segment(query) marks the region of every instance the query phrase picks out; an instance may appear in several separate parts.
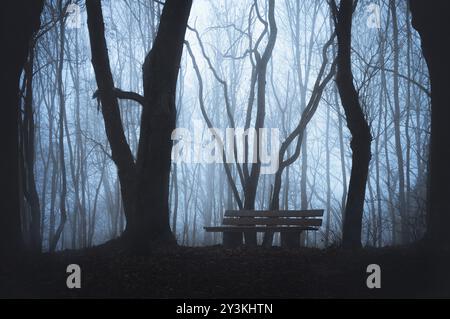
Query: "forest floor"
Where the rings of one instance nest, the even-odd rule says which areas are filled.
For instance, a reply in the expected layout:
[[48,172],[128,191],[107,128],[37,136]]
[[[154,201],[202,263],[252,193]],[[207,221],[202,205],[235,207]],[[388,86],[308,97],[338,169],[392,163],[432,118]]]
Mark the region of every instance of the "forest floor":
[[[332,248],[323,250],[308,248],[286,250],[278,248],[266,249],[245,249],[227,250],[220,246],[202,247],[182,247],[158,250],[143,256],[132,255],[116,247],[105,245],[90,249],[49,253],[24,259],[12,269],[5,264],[0,265],[0,298],[20,297],[67,298],[75,297],[176,298],[299,298],[303,297],[322,298],[354,298],[450,297],[450,254],[443,251],[431,253],[420,247],[406,247],[371,249],[363,249],[353,252]],[[81,289],[68,289],[66,285],[66,266],[73,263],[81,266]],[[366,266],[373,263],[381,266],[381,289],[368,289],[366,285]]]

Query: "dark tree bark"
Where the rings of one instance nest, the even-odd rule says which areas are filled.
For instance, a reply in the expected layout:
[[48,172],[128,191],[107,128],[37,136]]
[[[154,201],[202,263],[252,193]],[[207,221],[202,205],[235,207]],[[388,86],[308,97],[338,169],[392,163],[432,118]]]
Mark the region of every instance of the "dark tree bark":
[[[59,45],[58,64],[56,72],[56,83],[58,95],[59,108],[58,131],[58,140],[59,162],[61,174],[61,178],[60,183],[61,187],[59,199],[59,204],[60,216],[59,223],[53,236],[50,241],[49,250],[51,252],[55,251],[64,229],[67,218],[66,198],[67,194],[67,181],[65,159],[64,134],[64,126],[66,110],[65,99],[65,94],[63,86],[64,53],[65,51],[65,20],[61,18],[59,32]],[[65,9],[64,8],[62,0],[58,0],[58,9],[61,16],[62,16]]]
[[159,28],[152,49],[146,57],[143,67],[144,101],[144,106],[141,118],[140,137],[136,166],[138,171],[136,212],[140,217],[133,230],[139,242],[149,237],[151,240],[174,241],[169,224],[169,178],[170,172],[172,143],[171,136],[176,124],[176,106],[175,102],[176,88],[186,29],[191,7],[193,0],[185,0],[181,1],[167,0],[165,4],[160,20]]
[[[177,80],[187,22],[193,0],[174,1],[167,0],[164,6],[157,35],[152,49],[146,57],[143,67],[143,76],[144,96],[129,92],[124,92],[115,88],[110,66],[104,32],[103,18],[100,0],[87,0],[86,3],[93,64],[98,86],[98,96],[101,102],[106,132],[112,151],[112,158],[117,166],[127,223],[124,238],[131,242],[135,247],[152,243],[175,243],[169,224],[169,179],[172,146],[171,133],[175,129],[176,115],[175,98]],[[135,162],[125,136],[120,116],[118,98],[129,98],[142,104],[140,135],[137,158]]]
[[104,119],[106,133],[112,153],[112,158],[118,170],[118,175],[121,186],[121,193],[124,206],[124,210],[127,220],[132,220],[135,173],[135,166],[132,153],[126,139],[120,115],[119,104],[116,96],[114,92],[114,83],[109,61],[108,51],[104,34],[105,34],[102,10],[100,0],[87,0],[86,5],[88,17],[88,23],[92,56],[92,62],[95,72],[98,89],[98,94],[102,107],[102,112]]
[[35,31],[40,27],[40,16],[43,6],[43,1],[37,0],[17,0],[2,3],[2,9],[0,14],[1,28],[1,38],[2,48],[0,93],[1,97],[0,136],[0,147],[2,154],[0,161],[0,193],[2,197],[0,201],[0,255],[8,256],[21,250],[23,246],[21,230],[20,207],[19,180],[18,118],[19,114],[19,80],[28,52],[30,39]]
[[437,0],[430,2],[415,0],[410,0],[410,7],[413,27],[418,31],[421,38],[423,54],[428,65],[431,88],[431,128],[427,203],[427,217],[428,221],[426,238],[432,245],[450,245],[450,233],[448,229],[450,225],[450,203],[449,199],[450,191],[450,167],[449,163],[450,153],[450,105],[448,94],[450,83],[450,64],[449,60],[450,50],[445,36],[449,25],[449,21],[447,16],[450,11],[450,2],[445,0]]
[[364,201],[369,164],[371,157],[370,145],[372,139],[369,126],[367,122],[359,101],[358,93],[355,88],[353,81],[353,77],[351,65],[351,39],[352,19],[354,7],[354,2],[351,0],[341,0],[339,10],[332,1],[332,9],[335,15],[336,31],[338,40],[337,69],[336,81],[345,115],[348,128],[352,136],[351,144],[352,154],[352,165],[346,205],[344,214],[343,233],[343,239],[342,243],[343,247],[352,249],[361,247],[361,233]]
[[[276,41],[278,31],[275,19],[275,0],[268,0],[268,23],[264,21],[265,29],[269,28],[269,35],[267,45],[262,55],[258,53],[255,54],[256,60],[256,77],[257,89],[256,93],[257,99],[257,106],[255,124],[254,128],[257,133],[256,143],[257,143],[256,149],[258,156],[257,161],[251,167],[249,176],[245,179],[244,194],[244,209],[249,210],[255,209],[255,205],[257,190],[261,168],[261,162],[259,157],[260,151],[259,131],[264,125],[266,109],[266,79],[268,63],[272,55]],[[246,232],[244,235],[246,244],[250,246],[257,246],[257,241],[256,232]],[[259,16],[258,9],[256,10],[256,11]]]
[[22,172],[24,184],[23,188],[25,197],[29,207],[30,215],[30,240],[29,247],[34,252],[41,252],[42,245],[41,234],[41,211],[38,194],[35,181],[34,167],[35,161],[35,126],[33,110],[33,72],[35,41],[30,41],[30,45],[28,58],[24,66],[25,92],[23,107],[23,118],[21,128],[21,146],[23,154],[23,170]]

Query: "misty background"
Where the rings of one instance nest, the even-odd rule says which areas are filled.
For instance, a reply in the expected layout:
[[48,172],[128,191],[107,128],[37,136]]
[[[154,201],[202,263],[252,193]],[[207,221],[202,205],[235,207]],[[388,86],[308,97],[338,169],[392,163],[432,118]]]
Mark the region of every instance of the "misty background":
[[[90,58],[90,49],[84,2],[80,2],[80,28],[69,28],[55,1],[46,1],[42,17],[42,28],[35,37],[33,67],[33,100],[34,136],[30,136],[29,116],[23,102],[22,118],[22,156],[26,159],[22,186],[24,190],[22,217],[25,236],[30,234],[30,214],[33,209],[40,209],[43,250],[47,251],[60,223],[60,203],[64,200],[68,216],[55,249],[89,247],[119,236],[125,227],[125,222],[116,167],[110,158],[110,150],[98,101],[93,96],[97,86]],[[425,230],[425,196],[430,118],[428,73],[420,46],[420,39],[412,27],[406,1],[359,1],[353,20],[352,56],[355,85],[373,136],[372,151],[363,218],[363,245],[376,247],[413,242],[421,238]],[[248,114],[255,118],[256,107],[250,107],[255,44],[262,53],[270,37],[263,30],[269,16],[266,1],[257,1],[225,0],[218,1],[196,0],[193,4],[186,36],[192,55],[185,48],[181,62],[177,93],[177,126],[193,130],[194,120],[206,123],[205,113],[216,128],[245,127]],[[304,133],[298,158],[283,170],[279,201],[279,209],[325,209],[323,228],[303,237],[303,245],[322,248],[341,241],[343,215],[351,166],[350,139],[334,78],[326,85]],[[300,1],[282,0],[275,3],[275,18],[278,30],[266,77],[266,112],[264,127],[279,129],[281,142],[298,126],[303,111],[314,95],[315,87],[322,66],[329,72],[336,48],[334,44],[326,48],[328,60],[324,65],[323,49],[335,29],[327,2],[315,0]],[[181,245],[197,246],[221,243],[221,234],[204,232],[203,226],[219,225],[226,209],[240,209],[222,164],[172,163],[170,189],[170,217],[172,230]],[[142,64],[156,34],[162,7],[157,1],[137,0],[110,1],[102,1],[106,35],[115,86],[123,90],[142,93]],[[120,99],[120,110],[127,140],[133,152],[137,152],[141,109],[139,103]],[[254,209],[270,209],[273,193],[274,175],[260,175]],[[380,9],[380,28],[371,28],[367,22],[374,12],[367,9],[375,3]],[[243,197],[243,186],[238,165],[230,165],[235,188]],[[27,157],[30,138],[35,142],[35,159]],[[288,148],[286,158],[295,154],[297,140]],[[195,73],[193,56],[201,77]],[[28,177],[34,174],[35,186]]]

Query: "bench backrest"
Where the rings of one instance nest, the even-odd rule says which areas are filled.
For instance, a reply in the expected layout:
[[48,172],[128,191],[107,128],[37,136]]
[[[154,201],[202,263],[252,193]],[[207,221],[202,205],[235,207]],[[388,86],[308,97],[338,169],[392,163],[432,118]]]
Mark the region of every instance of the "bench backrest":
[[300,218],[317,217],[322,217],[325,210],[278,210],[274,211],[266,210],[226,210],[224,216],[225,217],[287,217],[291,218],[296,217]]
[[290,210],[292,211],[284,210],[273,211],[263,210],[227,210],[224,215],[223,225],[247,226],[252,225],[280,225],[291,226],[317,227],[322,225],[323,210]]

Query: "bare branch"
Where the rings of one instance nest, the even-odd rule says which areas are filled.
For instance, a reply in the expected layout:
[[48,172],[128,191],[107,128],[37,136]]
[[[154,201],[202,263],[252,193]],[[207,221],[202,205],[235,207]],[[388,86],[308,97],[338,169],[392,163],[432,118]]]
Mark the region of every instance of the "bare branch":
[[144,97],[137,93],[129,91],[122,91],[121,89],[117,88],[115,88],[114,91],[115,94],[118,99],[126,99],[134,101],[138,103],[143,106],[144,106]]
[[[125,99],[134,101],[138,103],[142,106],[144,105],[144,97],[137,93],[129,91],[124,91],[118,88],[113,88],[113,92],[116,98],[121,99]],[[99,99],[99,90],[96,90],[91,98],[95,99]]]

